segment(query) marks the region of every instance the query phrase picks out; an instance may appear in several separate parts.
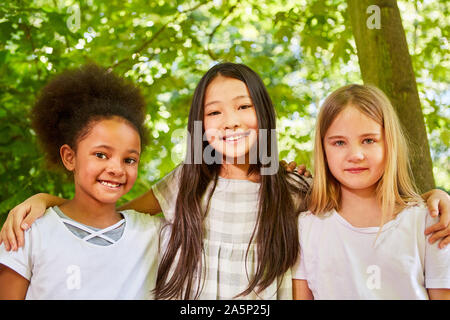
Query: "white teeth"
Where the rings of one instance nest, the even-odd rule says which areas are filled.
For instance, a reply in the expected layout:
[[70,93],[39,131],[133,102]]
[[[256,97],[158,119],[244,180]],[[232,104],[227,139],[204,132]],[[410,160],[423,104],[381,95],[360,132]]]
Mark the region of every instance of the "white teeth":
[[241,135],[229,137],[225,138],[226,141],[235,141],[247,136],[248,135],[243,134],[245,135]]
[[237,137],[233,137],[227,138],[224,140],[229,141],[235,141],[241,138],[243,136],[239,136]]
[[116,184],[104,181],[100,181],[101,184],[109,187],[119,187],[120,185],[121,184]]

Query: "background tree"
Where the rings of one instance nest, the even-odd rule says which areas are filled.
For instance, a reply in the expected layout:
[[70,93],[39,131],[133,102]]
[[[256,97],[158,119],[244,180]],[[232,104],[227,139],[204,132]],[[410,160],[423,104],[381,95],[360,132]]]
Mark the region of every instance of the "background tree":
[[395,0],[348,0],[348,8],[357,50],[360,68],[363,81],[377,86],[387,94],[394,106],[410,143],[410,149],[411,155],[410,159],[413,175],[418,188],[423,192],[434,188],[434,182],[432,168],[432,164],[426,130],[414,73],[399,10]]
[[[201,1],[187,0],[125,0],[5,0],[0,2],[0,224],[8,210],[35,192],[48,192],[66,197],[73,196],[73,188],[63,174],[47,170],[33,132],[30,128],[28,113],[38,92],[51,77],[67,68],[94,61],[140,84],[148,106],[148,123],[151,130],[151,141],[143,156],[136,185],[123,201],[133,198],[145,191],[158,179],[173,168],[182,158],[184,146],[183,139],[192,93],[200,77],[215,63],[222,61],[244,62],[260,74],[266,85],[277,109],[280,157],[306,164],[311,168],[312,130],[320,103],[332,90],[351,82],[362,83],[362,78],[346,0],[228,0]],[[448,13],[450,6],[449,1],[398,1],[427,129],[437,186],[450,190],[448,155],[449,131],[449,80]]]

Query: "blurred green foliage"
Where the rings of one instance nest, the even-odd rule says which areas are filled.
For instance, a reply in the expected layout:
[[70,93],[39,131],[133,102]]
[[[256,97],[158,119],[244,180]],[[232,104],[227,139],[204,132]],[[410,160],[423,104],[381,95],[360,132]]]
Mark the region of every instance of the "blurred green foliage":
[[[47,192],[69,198],[73,192],[71,183],[63,174],[47,170],[33,132],[30,128],[28,113],[39,90],[55,73],[92,61],[123,75],[139,84],[146,98],[148,109],[148,123],[151,130],[151,142],[143,157],[138,180],[132,190],[122,201],[133,198],[149,189],[152,184],[180,162],[184,150],[183,135],[193,91],[199,79],[214,63],[225,61],[245,63],[259,73],[267,86],[277,110],[280,154],[282,158],[304,163],[311,169],[312,131],[318,107],[328,93],[340,86],[352,82],[361,83],[356,50],[344,0],[282,0],[266,1],[246,0],[216,1],[72,0],[3,0],[0,5],[0,221],[10,209],[36,192]],[[449,30],[449,1],[435,1],[418,0],[414,1],[398,1],[414,67],[428,131],[437,185],[448,190],[450,186],[448,155],[449,139]]]

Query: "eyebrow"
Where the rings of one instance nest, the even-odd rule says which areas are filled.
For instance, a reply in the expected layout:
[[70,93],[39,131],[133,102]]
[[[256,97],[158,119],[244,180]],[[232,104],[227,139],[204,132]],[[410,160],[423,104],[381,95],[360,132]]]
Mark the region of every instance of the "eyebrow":
[[[237,96],[232,99],[233,101],[236,100],[243,98],[249,98],[249,99],[251,98],[247,95],[241,95]],[[213,101],[209,101],[211,102],[206,103],[204,107],[206,108],[208,106],[216,103],[220,103],[222,101],[215,100]]]
[[[381,136],[381,134],[379,133],[366,133],[359,136],[361,138],[371,136]],[[328,137],[327,140],[338,139],[344,139],[347,137],[339,135],[335,135],[335,136]]]
[[[110,150],[114,149],[110,146],[102,144],[103,145],[98,145],[94,147],[93,148],[93,149],[98,148],[104,148]],[[137,150],[133,149],[128,149],[130,150],[126,150],[130,153],[134,153],[138,155],[139,157],[140,153]]]

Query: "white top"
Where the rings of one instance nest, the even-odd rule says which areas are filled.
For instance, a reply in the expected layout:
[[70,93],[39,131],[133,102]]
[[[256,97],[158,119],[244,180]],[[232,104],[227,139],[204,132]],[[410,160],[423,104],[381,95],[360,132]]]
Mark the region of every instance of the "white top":
[[438,218],[431,218],[426,208],[416,206],[405,209],[393,220],[384,225],[376,243],[375,242],[379,227],[358,228],[353,226],[334,210],[321,217],[308,213],[303,213],[299,218],[299,233],[301,248],[301,257],[293,271],[294,279],[306,279],[315,299],[428,299],[426,288],[450,288],[450,246],[440,250],[436,243],[430,246],[423,232],[429,226],[437,222]]
[[0,263],[10,268],[31,282],[25,299],[148,299],[152,297],[151,290],[155,288],[158,259],[159,233],[162,219],[130,210],[121,212],[125,220],[125,229],[121,238],[108,246],[103,246],[90,243],[74,235],[64,224],[62,220],[53,209],[49,208],[44,216],[36,221],[25,233],[25,244],[15,252],[5,250],[4,245],[0,246]]

